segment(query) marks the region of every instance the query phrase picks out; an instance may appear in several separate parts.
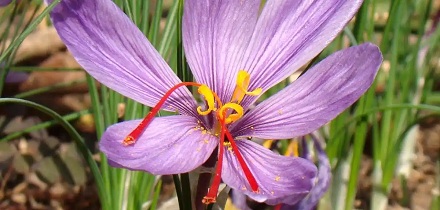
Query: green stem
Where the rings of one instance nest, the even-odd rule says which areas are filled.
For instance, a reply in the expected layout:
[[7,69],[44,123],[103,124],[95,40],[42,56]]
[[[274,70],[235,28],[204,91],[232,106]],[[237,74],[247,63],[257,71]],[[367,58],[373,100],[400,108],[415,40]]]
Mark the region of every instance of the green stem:
[[24,98],[39,94],[47,92],[60,88],[69,87],[71,86],[85,83],[87,81],[84,79],[79,79],[81,80],[76,80],[72,81],[59,83],[45,87],[33,89],[29,91],[21,93],[18,94],[13,97],[17,98]]
[[[40,129],[47,128],[54,125],[58,124],[59,123],[55,120],[51,120],[51,121],[44,122],[24,129],[23,130],[12,133],[1,139],[0,138],[0,142],[4,141],[8,141],[14,139],[15,139],[26,134]],[[62,118],[66,121],[71,121],[77,119],[82,116],[88,114],[92,113],[91,112],[90,110],[84,110],[82,111],[62,116]]]
[[175,186],[177,197],[178,197],[179,209],[184,210],[185,208],[185,206],[183,202],[184,202],[183,199],[181,184],[180,180],[179,175],[175,174],[173,174],[173,179]]
[[181,177],[182,191],[183,198],[185,207],[185,209],[192,209],[192,205],[191,192],[190,184],[189,173],[183,173],[179,176]]

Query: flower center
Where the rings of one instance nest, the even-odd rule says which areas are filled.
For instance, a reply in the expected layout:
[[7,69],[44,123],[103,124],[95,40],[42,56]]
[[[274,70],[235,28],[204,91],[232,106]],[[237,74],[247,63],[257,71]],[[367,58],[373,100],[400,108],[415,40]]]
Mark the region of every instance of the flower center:
[[[249,92],[247,89],[249,85],[250,81],[250,76],[245,70],[239,70],[237,77],[236,87],[232,96],[231,101],[223,105],[216,94],[210,89],[205,85],[201,85],[198,90],[199,94],[203,95],[205,99],[207,106],[207,110],[203,111],[202,112],[201,107],[198,107],[197,110],[200,115],[207,115],[214,111],[217,115],[216,117],[219,123],[221,119],[225,119],[225,124],[229,124],[236,121],[242,117],[244,113],[244,109],[240,104],[245,95],[258,96],[262,91],[261,87]],[[215,106],[215,102],[217,99],[217,109]]]
[[134,130],[123,140],[122,144],[126,146],[133,145],[142,134],[168,98],[174,91],[183,86],[194,86],[198,87],[198,93],[203,96],[206,103],[205,111],[201,106],[197,107],[198,114],[203,116],[214,113],[216,119],[213,128],[214,134],[220,137],[218,159],[214,178],[207,194],[203,199],[203,203],[208,204],[216,202],[217,193],[221,180],[221,175],[224,151],[224,147],[227,147],[229,151],[233,153],[237,159],[252,190],[255,192],[259,191],[258,185],[254,177],[241,154],[237,145],[234,139],[228,130],[227,125],[240,119],[244,114],[244,109],[240,104],[240,103],[246,95],[255,96],[261,95],[262,89],[258,88],[252,91],[248,91],[250,80],[250,76],[245,70],[240,70],[238,73],[236,83],[236,87],[230,101],[224,104],[222,103],[217,94],[206,85],[193,82],[183,82],[178,84],[167,91],[163,97]]

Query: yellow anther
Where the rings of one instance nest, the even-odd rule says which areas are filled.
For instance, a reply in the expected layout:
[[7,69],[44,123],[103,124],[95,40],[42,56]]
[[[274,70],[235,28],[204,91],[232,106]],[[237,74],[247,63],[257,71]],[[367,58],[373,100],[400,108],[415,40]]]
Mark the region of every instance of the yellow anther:
[[272,145],[273,141],[274,140],[266,140],[263,144],[264,147],[268,149],[270,149]]
[[256,89],[252,91],[248,91],[247,89],[249,85],[250,81],[250,77],[249,73],[243,70],[240,70],[238,73],[236,83],[236,88],[234,91],[231,101],[235,102],[240,103],[242,99],[243,99],[245,95],[256,96],[260,95],[262,92],[262,88],[256,88]]
[[232,150],[232,146],[230,142],[224,142],[223,145],[229,148],[227,149],[231,151]]
[[299,148],[298,141],[294,140],[288,145],[286,152],[285,151],[285,156],[288,156],[293,155],[294,157],[298,157],[299,155]]
[[215,110],[215,100],[213,91],[207,86],[205,85],[201,85],[198,89],[198,93],[203,96],[207,104],[207,110],[203,111],[201,106],[197,107],[197,110],[200,115],[206,115],[210,113],[211,111]]
[[219,109],[218,116],[219,114],[219,119],[223,119],[224,118],[224,114],[228,114],[227,109],[231,109],[235,111],[236,113],[229,114],[225,120],[225,124],[228,124],[236,121],[242,117],[244,113],[244,111],[243,107],[235,103],[226,103]]

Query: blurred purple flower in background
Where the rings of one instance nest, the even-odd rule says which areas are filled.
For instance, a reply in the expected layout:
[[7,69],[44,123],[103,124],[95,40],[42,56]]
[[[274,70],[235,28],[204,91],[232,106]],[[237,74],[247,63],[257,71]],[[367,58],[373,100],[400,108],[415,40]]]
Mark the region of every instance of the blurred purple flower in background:
[[0,0],[0,7],[2,7],[6,6],[12,2],[14,0]]
[[[274,1],[267,1],[260,14],[260,0],[185,0],[183,23],[183,37],[185,53],[196,82],[181,82],[164,60],[142,33],[111,0],[63,0],[51,13],[52,21],[60,36],[74,56],[87,72],[103,84],[132,99],[155,108],[142,120],[127,121],[110,126],[104,134],[100,142],[100,148],[113,166],[145,171],[155,174],[174,174],[188,172],[203,164],[213,154],[218,154],[218,162],[213,183],[203,203],[211,203],[215,201],[220,180],[257,201],[271,204],[284,203],[293,205],[308,195],[314,186],[317,174],[316,166],[306,158],[281,156],[247,139],[254,137],[266,139],[286,139],[310,133],[328,122],[353,103],[369,88],[374,79],[382,59],[379,49],[375,45],[368,43],[346,49],[335,53],[314,66],[296,81],[268,99],[250,109],[262,93],[286,78],[311,60],[331,42],[355,14],[363,1],[358,0]],[[205,103],[200,107],[188,89],[181,86],[196,86]],[[159,110],[178,111],[180,115],[161,117],[153,117]]]
[[[282,204],[280,210],[309,210],[314,209],[317,204],[327,190],[330,184],[331,176],[331,166],[328,157],[323,149],[320,144],[320,140],[314,135],[310,135],[312,138],[316,156],[318,161],[318,175],[316,183],[307,196],[303,199],[294,205]],[[303,139],[302,146],[302,157],[312,161],[314,160],[310,154],[309,149],[306,142]]]
[[[14,83],[20,83],[26,81],[29,76],[29,74],[28,73],[20,72],[15,72],[9,71],[7,74],[4,82],[7,83],[11,84]],[[4,63],[0,63],[0,73],[7,70],[5,67]]]
[[6,77],[5,82],[6,83],[20,83],[26,81],[29,76],[27,73],[21,72],[9,72]]
[[[328,158],[320,143],[324,141],[317,132],[312,133],[314,134],[308,135],[312,140],[314,149],[315,151],[314,155],[317,159],[318,165],[318,174],[315,185],[313,187],[310,191],[308,195],[298,202],[293,205],[290,205],[282,203],[277,204],[275,207],[276,210],[309,210],[314,209],[319,201],[328,189],[330,183],[331,177],[331,166]],[[299,151],[301,152],[301,157],[313,162],[313,153],[311,153],[308,145],[304,136],[299,144],[298,141],[292,141],[289,145],[288,150],[285,155],[288,156],[298,156]],[[241,210],[252,210],[248,205],[246,196],[238,191],[234,190],[231,193],[231,197],[233,205],[237,208]],[[277,203],[274,199],[271,203]],[[301,149],[299,150],[298,146],[301,145]],[[294,145],[294,148],[290,147]],[[292,148],[290,152],[289,151],[290,148]]]

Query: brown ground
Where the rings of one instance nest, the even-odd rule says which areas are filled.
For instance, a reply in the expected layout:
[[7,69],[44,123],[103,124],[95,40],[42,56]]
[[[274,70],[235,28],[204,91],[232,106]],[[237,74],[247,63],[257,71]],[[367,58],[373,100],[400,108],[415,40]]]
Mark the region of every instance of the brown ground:
[[[395,210],[408,209],[415,210],[425,210],[429,209],[434,195],[439,195],[437,183],[438,184],[439,168],[435,164],[438,163],[440,155],[440,118],[430,118],[421,124],[416,144],[415,153],[413,160],[413,167],[407,180],[395,178],[392,183],[391,193],[390,191],[388,210]],[[362,209],[369,209],[370,200],[372,188],[371,174],[373,165],[371,156],[364,155],[360,175],[357,199],[355,203],[357,208]]]

